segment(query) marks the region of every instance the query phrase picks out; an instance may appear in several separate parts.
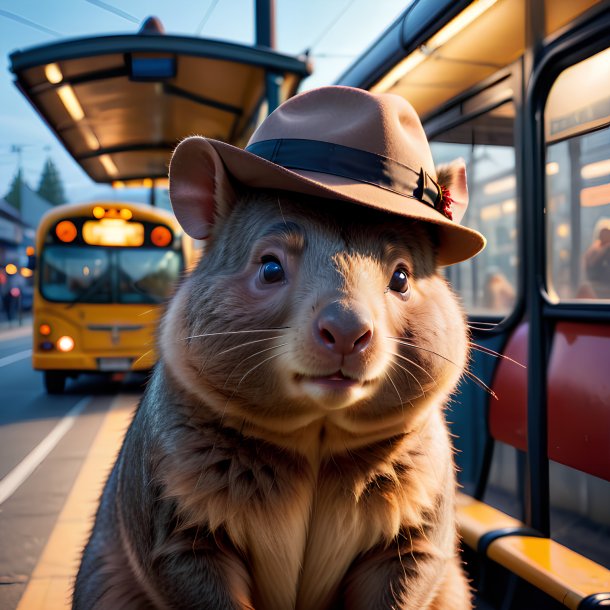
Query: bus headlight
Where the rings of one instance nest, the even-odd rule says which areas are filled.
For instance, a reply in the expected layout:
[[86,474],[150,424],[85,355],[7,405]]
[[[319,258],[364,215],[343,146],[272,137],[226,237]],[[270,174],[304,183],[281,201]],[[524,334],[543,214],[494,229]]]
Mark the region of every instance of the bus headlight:
[[62,336],[57,340],[56,345],[58,350],[62,352],[68,352],[73,349],[75,344],[73,338],[69,336]]

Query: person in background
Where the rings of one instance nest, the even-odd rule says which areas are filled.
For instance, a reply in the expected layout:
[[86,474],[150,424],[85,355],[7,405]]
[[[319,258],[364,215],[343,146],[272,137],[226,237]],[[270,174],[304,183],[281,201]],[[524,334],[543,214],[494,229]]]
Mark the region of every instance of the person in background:
[[512,308],[515,301],[515,290],[504,274],[498,268],[492,268],[487,272],[483,293],[483,305],[485,309],[495,313],[508,313]]
[[606,218],[602,218],[595,225],[593,242],[584,255],[585,274],[592,292],[591,298],[610,298],[610,219]]

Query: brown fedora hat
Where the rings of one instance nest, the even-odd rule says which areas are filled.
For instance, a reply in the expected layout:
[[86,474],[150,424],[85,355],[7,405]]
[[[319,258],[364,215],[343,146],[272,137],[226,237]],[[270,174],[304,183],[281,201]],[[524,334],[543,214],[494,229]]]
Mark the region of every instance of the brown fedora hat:
[[211,156],[210,145],[221,159],[229,174],[242,184],[255,188],[276,189],[351,202],[436,225],[440,234],[438,260],[439,265],[449,265],[472,257],[485,246],[485,239],[479,232],[462,226],[452,219],[450,195],[446,190],[438,185],[430,148],[420,121],[412,106],[401,97],[393,94],[374,94],[357,88],[330,86],[311,90],[289,99],[268,116],[254,133],[245,150],[214,139],[196,137],[185,140],[177,148],[170,170],[170,195],[174,163],[183,153]]

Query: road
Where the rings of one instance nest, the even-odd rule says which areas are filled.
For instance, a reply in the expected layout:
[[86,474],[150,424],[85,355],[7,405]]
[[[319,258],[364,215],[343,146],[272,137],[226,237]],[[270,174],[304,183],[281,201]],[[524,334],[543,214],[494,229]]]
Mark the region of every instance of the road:
[[[49,539],[59,536],[59,547],[64,544],[62,536],[56,532],[68,499],[74,493],[75,483],[93,444],[100,435],[100,431],[119,398],[130,408],[136,404],[144,380],[140,377],[119,381],[110,381],[103,377],[85,376],[69,381],[64,395],[52,396],[45,394],[41,373],[31,370],[31,331],[26,327],[15,329],[0,329],[0,606],[4,610],[22,609],[27,587],[31,588],[35,575],[41,576],[40,559],[51,552]],[[98,491],[96,487],[93,492],[93,499],[72,501],[71,512],[84,515],[80,520],[87,525]],[[121,438],[119,438],[101,463],[92,464],[99,474],[101,486]],[[83,535],[81,530],[77,536],[68,535],[69,543],[76,547],[82,543],[77,538]],[[66,576],[65,571],[55,566],[57,575]],[[52,607],[41,602],[37,608]],[[75,560],[71,559],[69,564],[74,567]],[[30,590],[28,600],[34,595]]]

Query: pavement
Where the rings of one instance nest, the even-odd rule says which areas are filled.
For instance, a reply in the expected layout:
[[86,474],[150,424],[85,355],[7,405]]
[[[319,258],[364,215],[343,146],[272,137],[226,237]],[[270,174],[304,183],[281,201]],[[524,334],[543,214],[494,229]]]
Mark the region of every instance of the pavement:
[[113,400],[103,419],[100,427],[42,553],[20,600],[17,610],[70,610],[72,591],[82,552],[90,533],[102,488],[115,460],[126,430],[133,416],[137,403],[138,397],[131,394],[119,394]]
[[6,340],[23,336],[31,333],[32,329],[32,316],[31,312],[26,312],[22,313],[21,318],[9,321],[3,311],[0,314],[0,340]]

